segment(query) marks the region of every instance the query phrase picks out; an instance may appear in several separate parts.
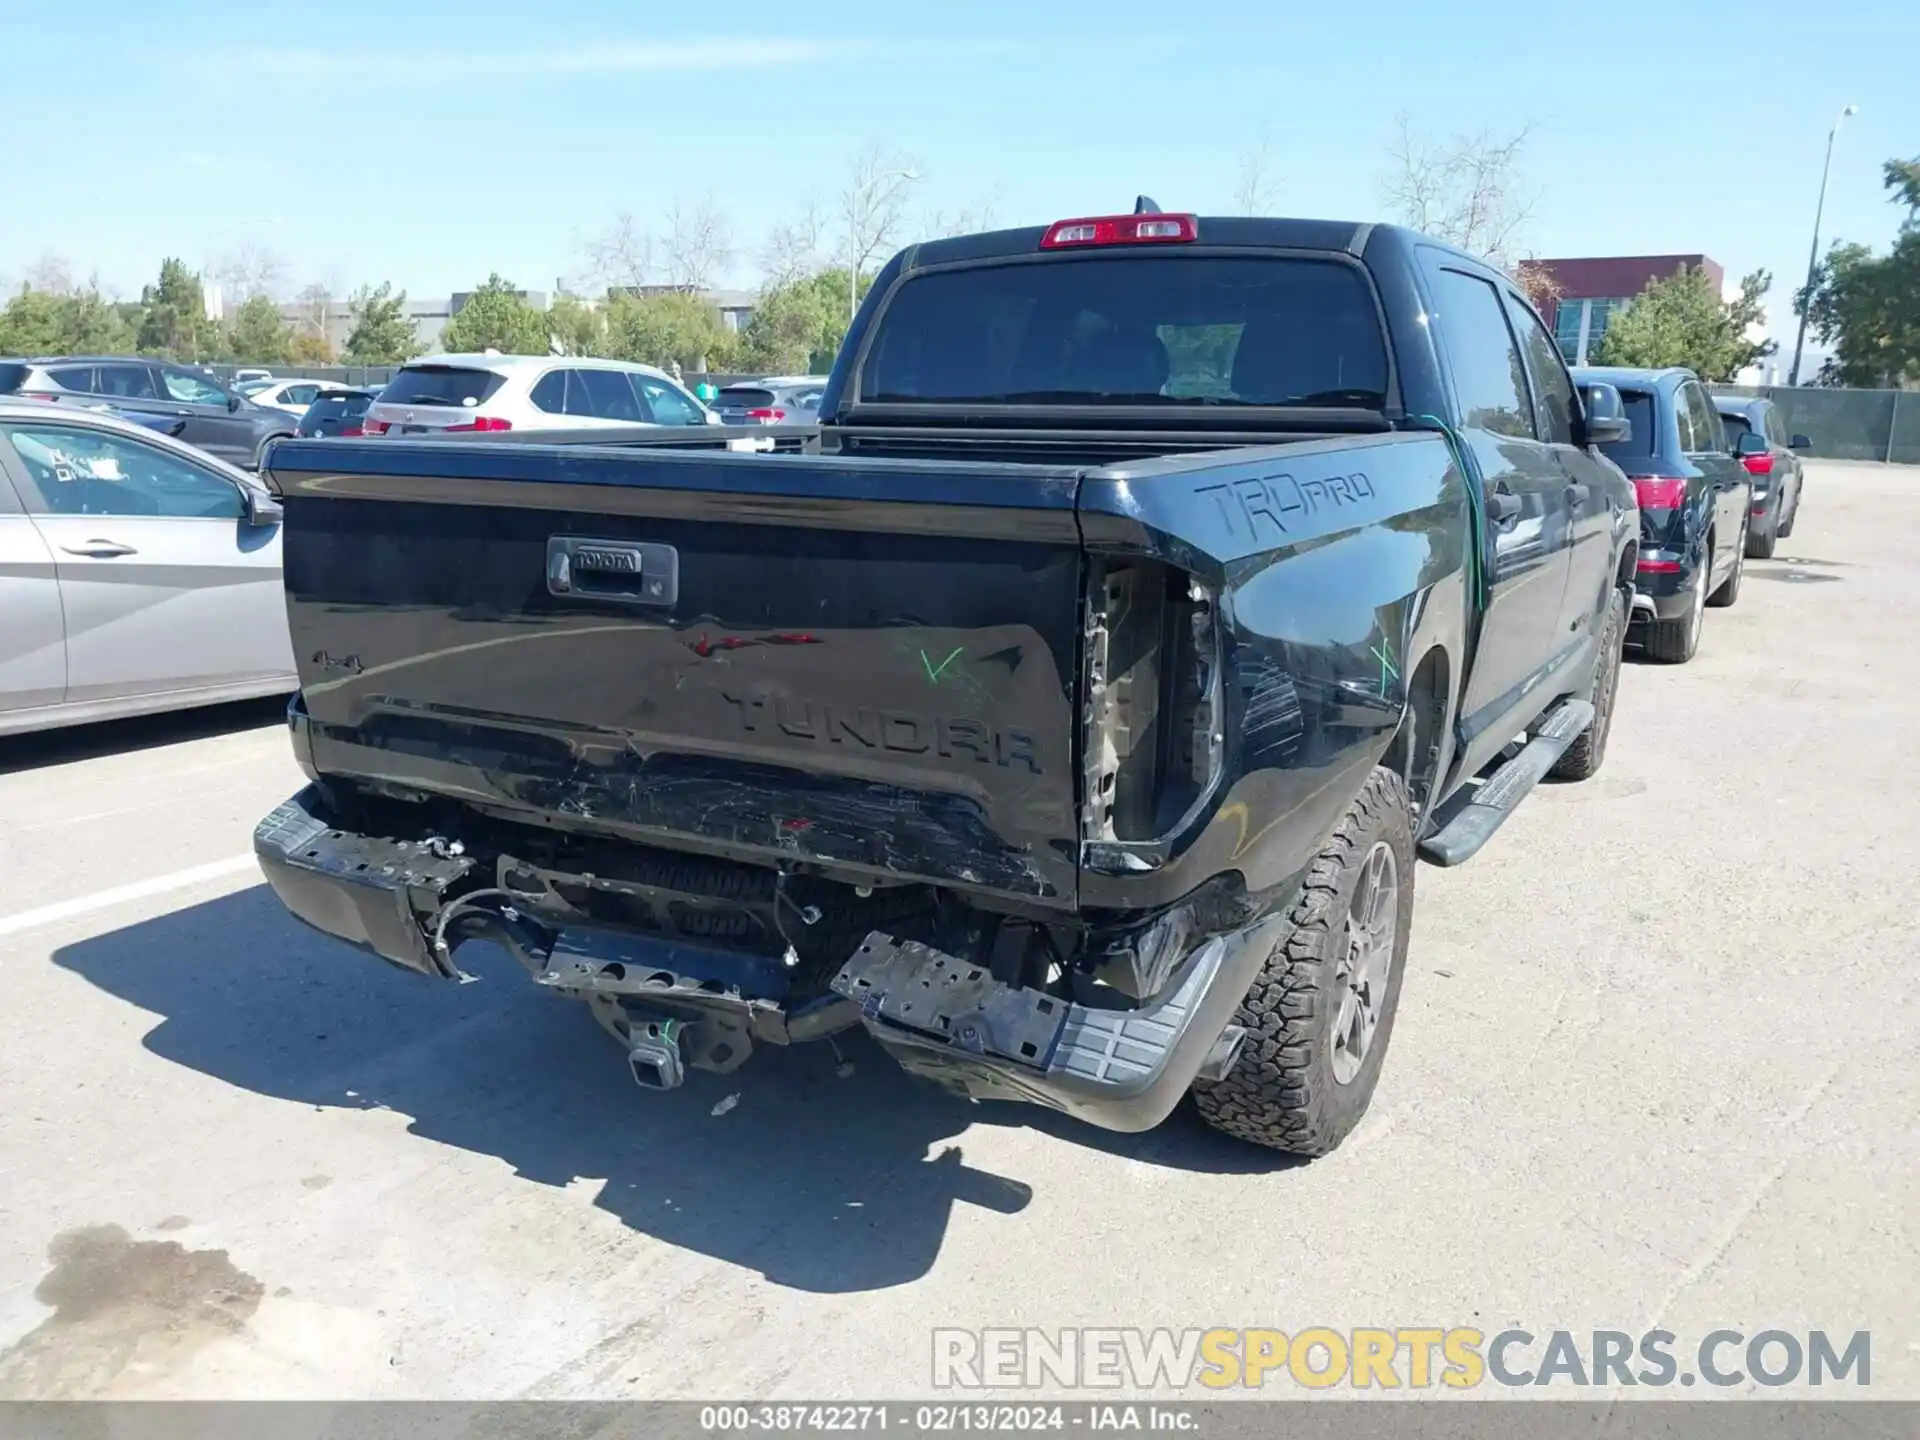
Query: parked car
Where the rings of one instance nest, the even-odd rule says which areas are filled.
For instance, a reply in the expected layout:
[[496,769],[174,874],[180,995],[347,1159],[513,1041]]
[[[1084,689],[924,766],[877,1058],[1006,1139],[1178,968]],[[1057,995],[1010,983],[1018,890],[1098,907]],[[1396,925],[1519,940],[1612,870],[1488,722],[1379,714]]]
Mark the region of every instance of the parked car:
[[247,396],[254,404],[282,410],[296,417],[303,416],[319,395],[355,388],[337,382],[307,379],[271,379],[248,391]]
[[379,391],[340,387],[320,393],[307,408],[294,432],[296,438],[355,437],[364,435],[363,420]]
[[293,745],[312,782],[259,825],[254,847],[281,900],[305,922],[425,975],[456,978],[455,947],[484,934],[516,954],[539,984],[588,1002],[646,1087],[676,1086],[688,1067],[731,1072],[754,1048],[864,1026],[903,1067],[977,1099],[1033,1101],[1118,1130],[1155,1126],[1191,1087],[1205,1119],[1237,1137],[1301,1154],[1327,1153],[1359,1122],[1379,1076],[1407,963],[1416,855],[1443,866],[1470,859],[1547,773],[1583,780],[1603,764],[1640,534],[1626,477],[1591,448],[1625,431],[1611,385],[1576,390],[1549,331],[1507,275],[1475,258],[1393,226],[1148,213],[918,244],[883,267],[847,338],[805,460],[632,445],[594,455],[548,441],[444,447],[301,439],[274,448],[268,479],[290,502],[286,592],[304,690],[288,711]]
[[1798,452],[1811,447],[1811,440],[1803,434],[1788,434],[1777,406],[1769,399],[1720,394],[1713,398],[1735,452],[1752,478],[1753,489],[1746,554],[1752,558],[1772,558],[1778,538],[1790,536],[1796,523],[1804,482],[1804,467]]
[[731,425],[758,424],[801,424],[814,422],[827,377],[802,376],[798,377],[770,377],[754,381],[736,382],[720,389],[713,404],[723,423]]
[[0,655],[0,734],[289,692],[297,685],[281,586],[280,506],[257,479],[191,446],[98,410],[0,398]]
[[267,382],[274,378],[270,370],[256,367],[242,367],[235,370],[232,377],[232,388],[238,390],[253,382]]
[[106,404],[123,413],[177,417],[186,420],[179,438],[231,464],[257,470],[264,450],[273,440],[291,436],[295,420],[284,411],[255,405],[243,396],[223,386],[203,369],[131,356],[38,358],[26,363],[26,371],[10,393],[41,401],[81,405]]
[[368,435],[556,429],[576,430],[619,425],[705,426],[721,420],[660,369],[617,361],[570,357],[481,354],[444,354],[410,362],[394,375],[362,420]]
[[1752,499],[1752,477],[1733,453],[1719,414],[1700,379],[1690,370],[1586,367],[1573,372],[1583,384],[1605,383],[1618,390],[1632,433],[1600,447],[1633,482],[1640,513],[1640,539],[1633,606],[1634,627],[1647,655],[1664,663],[1685,663],[1696,654],[1706,608],[1733,606],[1741,589]]

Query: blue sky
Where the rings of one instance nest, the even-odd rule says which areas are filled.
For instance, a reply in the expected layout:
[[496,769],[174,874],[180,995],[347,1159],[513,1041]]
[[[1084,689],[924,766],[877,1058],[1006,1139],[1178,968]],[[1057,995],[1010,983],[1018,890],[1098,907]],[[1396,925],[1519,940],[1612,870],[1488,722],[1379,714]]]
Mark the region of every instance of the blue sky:
[[47,6],[0,0],[11,136],[0,150],[0,277],[16,277],[47,252],[131,295],[169,253],[200,263],[249,241],[285,258],[290,283],[391,281],[421,296],[469,286],[494,269],[531,288],[580,270],[582,241],[624,208],[646,218],[678,197],[714,193],[750,254],[763,231],[813,198],[830,201],[859,146],[876,140],[919,163],[921,208],[954,210],[990,200],[1002,224],[1127,208],[1137,191],[1200,213],[1231,207],[1240,157],[1266,128],[1282,213],[1383,219],[1380,181],[1396,111],[1430,134],[1533,126],[1526,167],[1535,204],[1524,247],[1542,255],[1706,251],[1734,274],[1768,266],[1780,304],[1803,269],[1827,126],[1842,103],[1858,103],[1836,151],[1825,234],[1883,244],[1898,222],[1878,183],[1883,159],[1920,154],[1920,7],[1911,0],[1704,0],[1654,8],[1505,3],[1322,5],[979,0],[943,7],[861,4],[677,6],[586,0],[393,4],[343,0],[309,8],[92,0],[83,25]]

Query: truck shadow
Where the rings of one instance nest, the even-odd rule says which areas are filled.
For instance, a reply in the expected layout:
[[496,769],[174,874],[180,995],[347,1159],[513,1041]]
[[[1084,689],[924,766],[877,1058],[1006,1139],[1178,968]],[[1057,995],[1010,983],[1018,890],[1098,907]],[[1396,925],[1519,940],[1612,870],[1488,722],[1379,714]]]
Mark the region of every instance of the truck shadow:
[[[838,1037],[841,1066],[832,1046],[762,1047],[732,1076],[694,1072],[683,1088],[663,1094],[637,1092],[618,1051],[580,1006],[537,991],[504,953],[474,944],[460,954],[482,982],[458,987],[404,973],[298,926],[263,885],[64,946],[53,961],[160,1020],[142,1042],[155,1055],[253,1092],[314,1107],[383,1108],[410,1117],[410,1134],[504,1160],[520,1177],[555,1187],[604,1176],[596,1203],[640,1233],[759,1272],[775,1283],[813,1292],[854,1292],[911,1282],[932,1268],[955,1202],[1015,1215],[1033,1198],[1028,1183],[969,1166],[958,1140],[971,1124],[1022,1126],[1147,1165],[1202,1172],[1263,1173],[1298,1163],[1215,1135],[1186,1107],[1148,1135],[1112,1135],[1030,1106],[967,1105],[903,1074],[862,1035]],[[1107,1193],[1115,1206],[1155,1192],[1124,1185]]]

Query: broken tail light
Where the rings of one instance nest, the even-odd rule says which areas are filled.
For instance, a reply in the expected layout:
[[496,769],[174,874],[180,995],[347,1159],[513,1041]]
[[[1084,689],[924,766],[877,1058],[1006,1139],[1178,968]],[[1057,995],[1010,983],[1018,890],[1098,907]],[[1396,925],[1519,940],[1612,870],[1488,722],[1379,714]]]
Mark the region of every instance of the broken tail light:
[[1084,785],[1083,839],[1124,869],[1154,863],[1143,856],[1122,857],[1111,847],[1158,841],[1180,830],[1219,777],[1223,760],[1221,661],[1214,591],[1190,575],[1154,561],[1115,561],[1094,577],[1085,638]]

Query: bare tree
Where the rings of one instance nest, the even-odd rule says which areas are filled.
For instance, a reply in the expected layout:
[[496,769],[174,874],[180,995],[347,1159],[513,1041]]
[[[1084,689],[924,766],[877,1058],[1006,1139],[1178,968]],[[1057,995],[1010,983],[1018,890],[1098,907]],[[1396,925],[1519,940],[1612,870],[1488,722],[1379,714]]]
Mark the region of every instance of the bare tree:
[[333,302],[331,287],[321,282],[313,282],[302,288],[294,298],[299,308],[300,325],[314,335],[325,336],[326,324]]
[[928,238],[939,238],[976,233],[992,229],[996,221],[998,200],[996,196],[990,195],[951,212],[941,209],[936,209],[928,213],[916,228]]
[[206,277],[219,285],[223,293],[237,303],[258,295],[271,295],[283,284],[286,273],[286,263],[271,249],[256,242],[247,241],[216,259],[205,270]]
[[1389,150],[1390,167],[1382,182],[1383,197],[1407,225],[1503,265],[1507,263],[1518,232],[1532,214],[1533,200],[1525,191],[1522,161],[1532,127],[1524,126],[1509,135],[1484,129],[1460,133],[1439,142],[1417,133],[1404,113],[1396,118],[1396,136]]
[[732,223],[710,193],[692,201],[676,200],[666,215],[666,232],[662,242],[668,283],[704,292],[724,272],[734,257]]
[[1265,215],[1271,210],[1277,191],[1280,177],[1273,171],[1271,128],[1263,123],[1249,148],[1241,155],[1235,199],[1237,213],[1250,216]]
[[584,279],[588,286],[602,289],[615,286],[638,287],[651,283],[656,272],[656,243],[652,234],[639,225],[631,212],[620,211],[605,230],[585,241],[581,248],[586,272]]
[[762,246],[759,257],[765,285],[769,288],[778,288],[815,273],[820,269],[825,223],[817,204],[810,202],[792,218],[773,227]]
[[29,266],[25,275],[25,285],[32,290],[55,295],[74,294],[78,288],[71,265],[64,257],[50,251],[42,255]]
[[886,152],[876,143],[869,143],[856,157],[846,185],[839,196],[838,207],[842,227],[841,252],[849,272],[849,311],[856,309],[859,277],[872,261],[895,244],[906,218],[905,206],[912,187],[921,178],[916,168],[903,156]]

